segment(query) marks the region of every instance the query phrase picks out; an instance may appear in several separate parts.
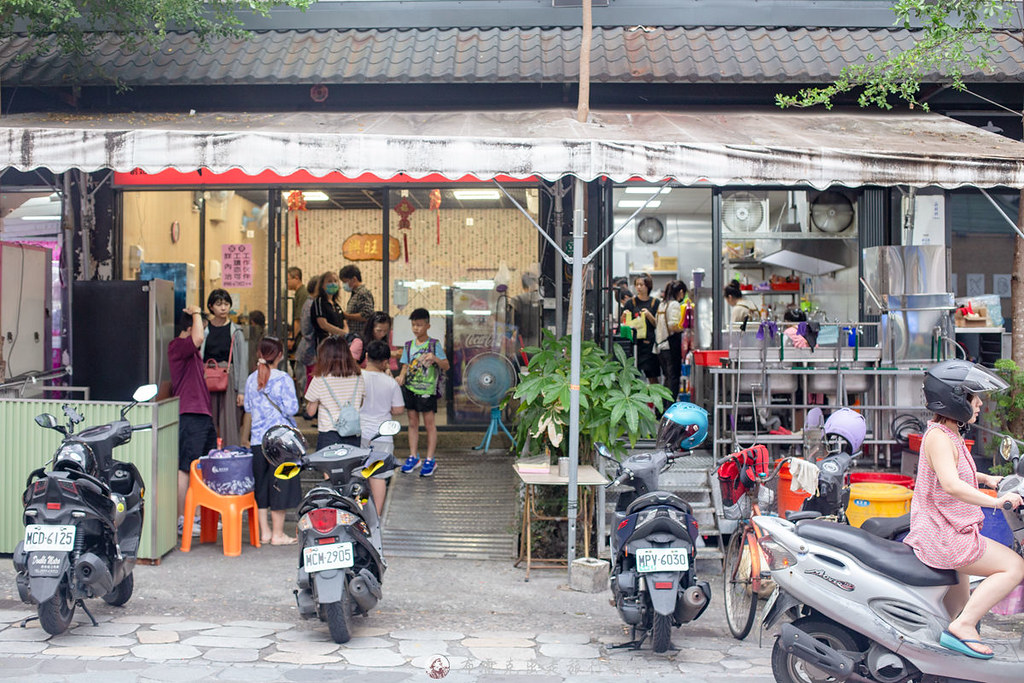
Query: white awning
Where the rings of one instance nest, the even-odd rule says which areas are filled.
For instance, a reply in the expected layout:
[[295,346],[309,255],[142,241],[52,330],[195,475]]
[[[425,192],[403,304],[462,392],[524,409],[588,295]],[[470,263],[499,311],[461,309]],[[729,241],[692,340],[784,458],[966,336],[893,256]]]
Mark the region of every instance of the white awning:
[[454,179],[470,175],[484,180],[498,176],[555,178],[571,174],[587,181],[604,176],[619,182],[634,178],[654,181],[670,177],[685,185],[807,185],[821,189],[832,185],[1024,187],[1024,144],[936,114],[853,111],[785,111],[769,110],[594,111],[588,124],[576,123],[574,110],[319,113],[93,114],[37,114],[0,117],[0,168],[65,170],[69,169],[159,172],[163,170],[226,172],[235,168],[252,175],[268,170],[284,176],[303,170],[319,177],[335,171],[352,178],[369,173],[381,178],[438,174]]

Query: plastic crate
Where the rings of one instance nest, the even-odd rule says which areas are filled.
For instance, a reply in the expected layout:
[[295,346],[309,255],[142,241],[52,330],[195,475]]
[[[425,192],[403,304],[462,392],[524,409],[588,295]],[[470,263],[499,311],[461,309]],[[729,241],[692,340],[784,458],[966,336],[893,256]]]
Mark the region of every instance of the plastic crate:
[[719,367],[721,359],[729,357],[729,350],[694,350],[694,364],[704,366]]

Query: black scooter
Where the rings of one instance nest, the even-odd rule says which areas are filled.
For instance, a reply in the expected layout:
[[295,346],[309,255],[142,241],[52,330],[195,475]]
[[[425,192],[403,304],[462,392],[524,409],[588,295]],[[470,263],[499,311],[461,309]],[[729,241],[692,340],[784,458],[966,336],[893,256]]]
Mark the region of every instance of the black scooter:
[[632,490],[621,494],[616,505],[614,529],[611,540],[613,564],[610,582],[616,608],[622,620],[632,627],[633,641],[624,645],[639,648],[650,634],[654,652],[665,652],[671,645],[671,629],[698,618],[710,603],[711,589],[707,582],[697,580],[695,571],[697,527],[690,504],[673,493],[658,490],[660,472],[686,452],[663,449],[633,454],[619,464],[604,444],[596,444],[597,452],[617,465],[617,477],[608,487],[626,483]]
[[[282,479],[294,478],[304,467],[327,475],[327,480],[308,491],[297,509],[300,553],[295,594],[300,615],[307,619],[316,616],[327,623],[333,640],[340,644],[351,640],[351,617],[356,614],[368,614],[382,597],[382,578],[387,566],[382,554],[381,525],[368,485],[368,478],[376,472],[395,468],[395,460],[389,453],[370,449],[336,444],[306,456],[301,435],[290,427],[274,427],[263,438],[263,452],[273,459],[289,459],[276,465],[275,476]],[[375,438],[397,434],[401,426],[396,420],[382,423]]]
[[60,432],[64,437],[52,460],[50,472],[40,468],[30,473],[23,496],[25,537],[12,554],[20,600],[38,605],[38,617],[44,630],[55,635],[68,630],[77,606],[81,606],[95,626],[96,622],[82,600],[99,596],[113,606],[125,605],[133,594],[133,571],[140,542],[144,509],[144,483],[135,465],[112,459],[113,448],[130,442],[133,431],[149,429],[150,425],[132,426],[124,417],[135,404],[153,399],[157,392],[157,385],[145,385],[136,391],[131,402],[122,409],[119,420],[74,434],[74,426],[85,419],[69,404],[62,408],[68,424],[62,427],[52,414],[37,415],[36,424]]

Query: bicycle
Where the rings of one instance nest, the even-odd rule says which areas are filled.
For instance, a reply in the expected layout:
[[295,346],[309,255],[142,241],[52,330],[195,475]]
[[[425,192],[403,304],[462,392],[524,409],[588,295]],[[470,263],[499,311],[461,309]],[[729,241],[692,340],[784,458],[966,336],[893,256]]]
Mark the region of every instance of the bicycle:
[[772,469],[767,448],[760,444],[728,455],[720,462],[717,472],[722,489],[724,513],[727,518],[740,520],[740,524],[731,537],[724,557],[724,601],[727,623],[733,636],[741,640],[749,635],[756,616],[758,599],[763,591],[772,584],[768,576],[762,577],[761,558],[758,542],[761,532],[750,518],[762,514],[761,507],[774,507],[775,494],[768,486],[789,458],[782,458]]

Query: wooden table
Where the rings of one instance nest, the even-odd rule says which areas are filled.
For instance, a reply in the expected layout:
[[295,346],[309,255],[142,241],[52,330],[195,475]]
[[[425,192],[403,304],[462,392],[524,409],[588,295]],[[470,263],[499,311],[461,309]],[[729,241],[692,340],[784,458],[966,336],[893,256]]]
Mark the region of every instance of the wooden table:
[[[552,466],[548,472],[520,472],[518,464],[513,467],[525,488],[519,555],[514,566],[526,562],[526,578],[528,582],[531,569],[553,569],[567,566],[567,558],[537,558],[532,556],[532,521],[568,521],[569,517],[544,515],[536,510],[535,486],[559,486],[568,487],[568,476],[558,476],[557,466]],[[594,514],[593,507],[594,502],[593,487],[606,485],[610,481],[592,466],[578,466],[577,484],[580,489],[580,511],[577,519],[582,521],[584,532],[584,557],[589,555],[590,529],[589,523]]]

